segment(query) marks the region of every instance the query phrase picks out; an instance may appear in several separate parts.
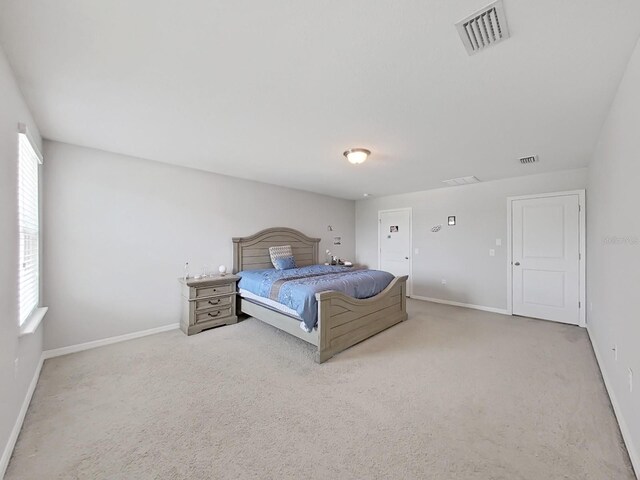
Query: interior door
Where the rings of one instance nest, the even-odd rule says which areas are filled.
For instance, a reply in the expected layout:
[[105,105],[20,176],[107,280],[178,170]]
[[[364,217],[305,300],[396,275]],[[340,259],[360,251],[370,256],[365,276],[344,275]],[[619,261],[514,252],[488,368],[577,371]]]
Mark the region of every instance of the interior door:
[[411,290],[411,278],[410,274],[411,268],[411,210],[407,209],[402,210],[384,211],[379,212],[379,244],[380,248],[379,257],[379,270],[387,271],[397,276],[409,275],[407,285],[407,295],[410,295]]
[[580,314],[580,283],[579,252],[580,248],[579,195],[571,194],[548,197],[517,200],[512,201],[512,272],[513,314],[572,324],[579,324]]

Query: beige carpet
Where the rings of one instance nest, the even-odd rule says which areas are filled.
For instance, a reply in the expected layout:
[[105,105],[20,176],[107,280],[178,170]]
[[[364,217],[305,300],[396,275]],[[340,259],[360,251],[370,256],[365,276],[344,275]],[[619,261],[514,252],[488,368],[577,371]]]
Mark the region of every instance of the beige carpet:
[[410,300],[410,319],[320,365],[314,364],[312,347],[253,319],[190,337],[174,331],[46,361],[8,472],[6,479],[230,479],[599,479],[630,479],[634,478],[585,330],[568,326]]

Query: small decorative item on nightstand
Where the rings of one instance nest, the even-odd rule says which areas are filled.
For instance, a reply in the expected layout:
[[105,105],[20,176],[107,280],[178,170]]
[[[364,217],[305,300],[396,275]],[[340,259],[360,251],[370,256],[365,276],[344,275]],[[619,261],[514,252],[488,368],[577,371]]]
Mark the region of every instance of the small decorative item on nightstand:
[[202,279],[178,279],[182,285],[183,306],[180,327],[185,334],[190,335],[198,333],[209,328],[237,323],[236,306],[236,285],[240,277],[228,273],[228,275],[211,275]]

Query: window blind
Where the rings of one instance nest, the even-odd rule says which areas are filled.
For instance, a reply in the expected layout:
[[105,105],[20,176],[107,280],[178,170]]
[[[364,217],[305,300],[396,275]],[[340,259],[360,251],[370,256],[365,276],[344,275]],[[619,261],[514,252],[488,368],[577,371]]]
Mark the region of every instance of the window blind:
[[18,183],[18,206],[19,240],[19,322],[23,324],[38,305],[39,301],[39,204],[38,169],[40,158],[25,131],[19,134]]

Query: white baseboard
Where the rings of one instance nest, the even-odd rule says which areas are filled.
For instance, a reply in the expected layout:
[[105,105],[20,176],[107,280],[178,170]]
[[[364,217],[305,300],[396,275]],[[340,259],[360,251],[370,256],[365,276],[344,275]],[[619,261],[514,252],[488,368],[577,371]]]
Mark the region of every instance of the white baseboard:
[[52,358],[73,353],[108,345],[125,341],[172,330],[179,328],[179,323],[178,323],[168,325],[122,335],[98,340],[45,351],[43,353],[44,359]]
[[604,382],[608,394],[626,447],[637,478],[640,478],[640,452],[636,449],[632,439],[631,434],[620,408],[618,401],[605,369],[600,350],[599,349],[589,326],[587,324],[587,330]]
[[506,309],[502,309],[477,305],[458,302],[447,300],[433,298],[413,295],[409,298],[425,301],[442,304],[455,306],[473,309],[495,313],[506,315],[510,315]]
[[7,468],[21,429],[29,406],[38,381],[44,360],[44,355],[41,354],[37,367],[24,399],[17,418],[0,460],[0,478],[3,478]]

